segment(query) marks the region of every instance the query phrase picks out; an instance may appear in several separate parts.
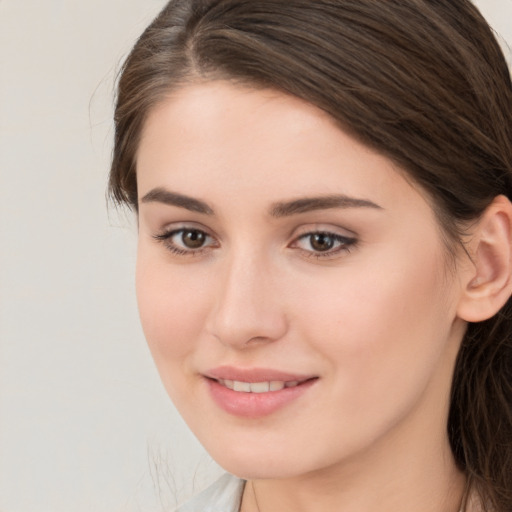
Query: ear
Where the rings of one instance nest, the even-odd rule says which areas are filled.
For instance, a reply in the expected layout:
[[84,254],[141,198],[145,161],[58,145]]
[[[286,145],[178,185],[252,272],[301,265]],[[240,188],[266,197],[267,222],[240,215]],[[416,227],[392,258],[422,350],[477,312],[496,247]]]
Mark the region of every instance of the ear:
[[458,305],[457,313],[460,318],[469,322],[479,322],[494,316],[508,300],[512,293],[512,205],[507,197],[500,195],[488,206],[472,231],[471,238],[467,246],[471,260],[463,275],[461,300]]

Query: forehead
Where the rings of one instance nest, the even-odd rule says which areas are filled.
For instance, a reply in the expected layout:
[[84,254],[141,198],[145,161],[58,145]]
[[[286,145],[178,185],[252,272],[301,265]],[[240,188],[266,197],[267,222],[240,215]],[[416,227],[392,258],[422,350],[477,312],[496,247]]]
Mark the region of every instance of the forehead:
[[208,197],[215,202],[233,198],[256,197],[268,202],[307,195],[341,193],[360,197],[373,196],[372,201],[391,204],[398,197],[405,199],[404,189],[415,196],[416,201],[423,196],[404,179],[403,174],[389,159],[365,146],[344,132],[328,114],[301,99],[273,90],[251,89],[221,81],[187,86],[173,93],[151,111],[144,127],[137,157],[137,178],[140,197],[155,187],[166,187],[188,195]]

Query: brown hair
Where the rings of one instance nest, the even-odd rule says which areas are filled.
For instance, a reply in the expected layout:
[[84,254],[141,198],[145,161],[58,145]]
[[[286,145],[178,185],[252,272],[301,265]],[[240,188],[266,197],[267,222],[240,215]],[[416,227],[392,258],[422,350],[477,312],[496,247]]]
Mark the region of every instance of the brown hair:
[[[397,162],[429,195],[449,241],[459,240],[461,222],[477,218],[496,195],[503,194],[512,199],[512,87],[507,63],[487,23],[468,0],[227,0],[171,0],[140,38],[123,66],[118,87],[115,142],[109,187],[112,198],[137,210],[136,155],[141,131],[149,111],[171,91],[193,81],[221,78],[255,86],[275,88],[303,99],[325,110],[356,138]],[[512,300],[491,320],[469,325],[459,353],[454,374],[448,430],[454,457],[489,509],[498,512],[512,511]]]

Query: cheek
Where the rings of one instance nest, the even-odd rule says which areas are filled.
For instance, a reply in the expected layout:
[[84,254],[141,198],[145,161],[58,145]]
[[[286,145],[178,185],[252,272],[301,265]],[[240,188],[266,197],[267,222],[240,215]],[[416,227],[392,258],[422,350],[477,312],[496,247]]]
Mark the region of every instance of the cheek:
[[[337,388],[343,390],[345,402],[356,411],[362,404],[372,402],[372,407],[367,410],[379,411],[377,404],[387,404],[391,401],[412,398],[408,394],[419,393],[435,372],[449,341],[453,316],[449,285],[443,275],[444,264],[440,254],[417,254],[404,260],[394,253],[385,254],[381,252],[378,259],[358,262],[337,275],[327,276],[322,281],[318,280],[306,290],[296,290],[292,296],[305,298],[301,304],[294,307],[307,338],[330,364]],[[390,390],[399,391],[395,395]]]
[[147,341],[158,368],[162,363],[180,363],[194,350],[194,340],[197,340],[201,331],[201,319],[207,308],[205,299],[198,282],[196,287],[189,277],[185,278],[183,272],[178,272],[173,266],[154,258],[143,249],[139,249],[137,261],[136,280],[137,298],[142,327]]

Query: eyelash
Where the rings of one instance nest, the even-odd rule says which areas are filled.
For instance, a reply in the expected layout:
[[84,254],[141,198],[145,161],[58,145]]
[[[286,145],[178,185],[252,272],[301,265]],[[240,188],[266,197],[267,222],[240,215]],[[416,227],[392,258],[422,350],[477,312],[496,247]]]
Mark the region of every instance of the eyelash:
[[206,239],[214,239],[203,230],[192,228],[180,228],[178,229],[174,229],[155,235],[153,238],[160,242],[170,251],[174,254],[182,256],[197,256],[212,248],[212,246],[203,246],[197,249],[187,249],[178,247],[175,243],[172,242],[172,238],[177,235],[182,234],[182,238],[185,233],[194,233],[204,235]]
[[[311,245],[312,237],[317,236],[328,237],[334,245],[338,244],[337,249],[329,249],[325,251],[319,251],[303,249],[304,256],[308,258],[322,259],[336,256],[344,252],[349,253],[357,242],[357,238],[343,236],[338,234],[323,230],[318,230],[305,233],[295,238],[289,247],[296,248],[300,241],[305,240],[309,238]],[[164,245],[166,249],[175,254],[181,256],[198,256],[218,246],[214,244],[203,246],[196,249],[187,249],[178,247],[172,240],[177,234],[182,236],[186,233],[194,233],[200,236],[204,236],[206,241],[214,239],[204,231],[200,229],[192,228],[180,228],[170,230],[153,236],[153,238]]]
[[338,246],[334,249],[329,249],[325,251],[305,250],[304,248],[304,256],[308,258],[323,259],[337,256],[341,253],[349,253],[357,242],[356,238],[344,236],[324,230],[319,230],[317,231],[310,231],[299,236],[292,242],[291,247],[296,247],[300,241],[309,239],[309,245],[312,245],[312,237],[317,236],[321,236],[329,238],[333,244]]

